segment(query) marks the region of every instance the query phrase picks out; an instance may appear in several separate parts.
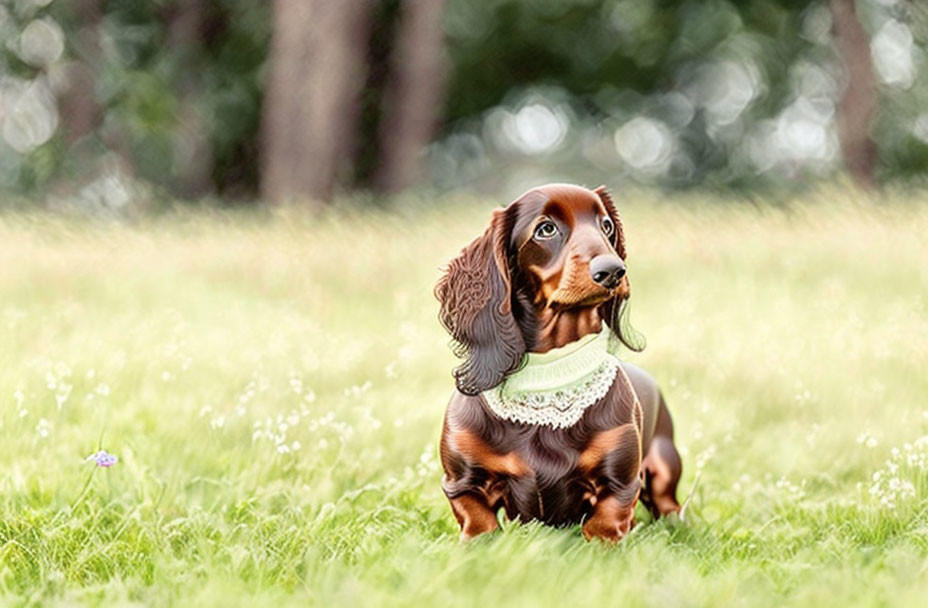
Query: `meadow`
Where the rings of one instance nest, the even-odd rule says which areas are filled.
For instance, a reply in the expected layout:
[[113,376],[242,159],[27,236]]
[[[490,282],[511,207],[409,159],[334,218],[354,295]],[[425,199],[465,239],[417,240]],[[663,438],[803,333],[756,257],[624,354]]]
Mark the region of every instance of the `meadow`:
[[[578,528],[556,529],[510,521],[498,532],[463,545],[440,487],[437,441],[455,362],[431,292],[441,266],[484,228],[495,201],[460,196],[365,211],[350,202],[317,217],[295,211],[177,210],[121,222],[7,211],[0,221],[0,605],[593,606],[924,605],[928,585],[928,192],[869,197],[830,188],[777,204],[641,193],[617,195],[628,238],[633,323],[649,340],[645,352],[623,354],[658,377],[673,415],[685,467],[678,498],[689,500],[685,517],[652,522],[642,510],[633,533],[616,547],[583,540]],[[102,449],[119,459],[107,468],[86,459]]]

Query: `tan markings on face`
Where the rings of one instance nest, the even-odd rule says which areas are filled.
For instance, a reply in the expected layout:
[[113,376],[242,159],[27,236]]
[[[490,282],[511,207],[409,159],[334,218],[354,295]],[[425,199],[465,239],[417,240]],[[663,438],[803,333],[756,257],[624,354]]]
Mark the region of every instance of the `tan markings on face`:
[[[540,287],[535,294],[536,300],[535,304],[547,304],[559,287],[561,282],[565,264],[564,262],[555,260],[554,262],[544,266],[533,264],[529,265],[528,270],[533,273]],[[562,253],[558,258],[562,259],[566,256]]]
[[636,455],[640,463],[640,436],[636,425],[632,423],[627,423],[611,429],[596,433],[578,457],[578,468],[587,475],[601,463],[606,454],[619,449],[628,449],[633,459]]
[[550,281],[545,297],[549,303],[572,306],[582,304],[595,305],[604,301],[613,295],[609,290],[595,283],[590,275],[589,262],[595,255],[614,253],[614,249],[599,225],[600,220],[605,214],[605,210],[599,201],[574,200],[561,206],[566,210],[561,214],[567,218],[571,231],[561,258],[561,270],[556,282]]
[[595,283],[590,275],[589,266],[589,260],[584,260],[582,255],[574,254],[569,256],[557,285],[547,296],[547,302],[563,305],[589,304],[594,305],[602,302],[610,297],[610,291]]
[[469,430],[463,429],[452,432],[450,439],[453,448],[471,463],[479,466],[490,472],[515,476],[522,476],[530,473],[530,469],[516,453],[510,452],[503,454],[498,453],[485,441]]
[[[610,290],[596,283],[590,275],[589,262],[595,256],[605,254],[617,254],[609,237],[602,231],[601,220],[609,214],[599,197],[592,192],[580,189],[554,187],[548,192],[549,198],[546,204],[533,212],[536,216],[532,223],[526,225],[523,247],[530,245],[520,252],[522,268],[533,277],[535,286],[533,304],[540,308],[556,308],[595,307],[616,296],[621,287]],[[556,221],[567,238],[555,248],[550,244],[532,242],[532,231],[543,216]]]

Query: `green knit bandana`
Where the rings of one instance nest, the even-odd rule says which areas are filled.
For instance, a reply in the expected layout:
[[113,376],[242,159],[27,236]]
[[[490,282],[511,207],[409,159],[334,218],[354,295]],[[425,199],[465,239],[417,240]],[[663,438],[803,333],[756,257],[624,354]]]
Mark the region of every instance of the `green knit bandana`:
[[585,410],[605,396],[613,384],[619,365],[618,359],[608,351],[611,330],[604,324],[601,332],[585,336],[579,340],[544,353],[526,353],[523,367],[511,375],[500,385],[481,394],[494,414],[504,419],[531,425],[546,425],[555,428],[567,428],[579,421]]

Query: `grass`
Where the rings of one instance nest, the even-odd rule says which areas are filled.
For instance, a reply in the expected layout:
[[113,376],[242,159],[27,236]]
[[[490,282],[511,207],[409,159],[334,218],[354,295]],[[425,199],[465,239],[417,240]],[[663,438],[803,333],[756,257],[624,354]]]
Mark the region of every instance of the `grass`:
[[[627,356],[650,370],[661,382],[675,419],[685,469],[679,495],[691,498],[687,520],[642,521],[630,537],[614,548],[584,541],[577,530],[510,523],[500,532],[464,545],[439,487],[437,440],[454,364],[431,292],[439,267],[484,227],[492,201],[465,199],[363,214],[346,209],[325,215],[184,212],[125,225],[18,213],[0,218],[0,604],[291,605],[604,605],[643,606],[919,605],[928,595],[928,443],[916,441],[928,432],[928,195],[896,195],[871,205],[844,191],[826,191],[778,208],[688,198],[664,200],[645,194],[620,197],[628,234],[634,322],[650,341],[646,352]],[[113,468],[98,468],[83,460],[100,448],[119,456]]]

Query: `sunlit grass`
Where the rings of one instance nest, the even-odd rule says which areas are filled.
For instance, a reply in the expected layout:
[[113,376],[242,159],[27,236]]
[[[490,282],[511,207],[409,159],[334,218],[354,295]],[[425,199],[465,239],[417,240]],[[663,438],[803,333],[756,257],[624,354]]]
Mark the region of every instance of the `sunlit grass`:
[[[674,416],[685,469],[680,499],[692,495],[687,521],[647,521],[617,548],[584,542],[578,531],[510,524],[501,532],[462,546],[438,482],[437,439],[454,364],[431,291],[441,266],[484,227],[492,201],[464,199],[363,214],[347,209],[312,219],[298,213],[184,212],[127,225],[21,214],[0,217],[0,603],[129,603],[194,605],[620,605],[626,606],[920,604],[928,592],[928,444],[917,440],[928,433],[928,196],[899,195],[872,203],[838,190],[774,208],[688,197],[618,196],[628,236],[633,321],[650,341],[645,353],[628,355],[659,378]],[[120,458],[111,469],[84,460],[101,448]]]

